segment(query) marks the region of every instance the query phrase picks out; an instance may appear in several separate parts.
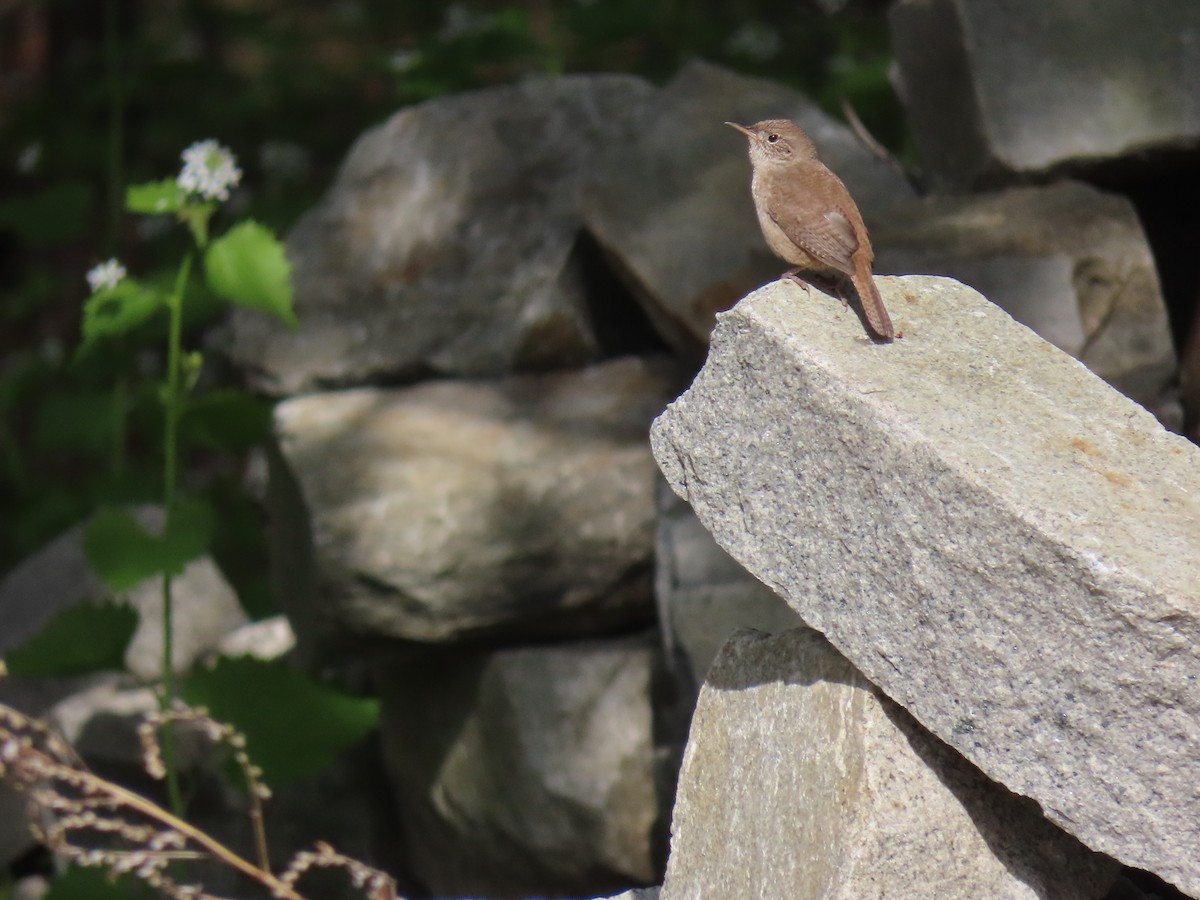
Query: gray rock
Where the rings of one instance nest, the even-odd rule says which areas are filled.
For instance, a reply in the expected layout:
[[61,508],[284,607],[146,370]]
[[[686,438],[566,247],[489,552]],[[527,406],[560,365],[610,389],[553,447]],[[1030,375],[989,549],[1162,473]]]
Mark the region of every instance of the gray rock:
[[717,311],[725,309],[751,289],[777,277],[788,266],[770,253],[762,238],[750,196],[750,170],[745,139],[722,124],[726,120],[749,122],[781,117],[794,118],[812,135],[826,163],[846,182],[870,225],[891,208],[914,197],[905,179],[869,154],[847,128],[827,116],[807,97],[778,83],[742,76],[705,63],[691,63],[643,108],[643,119],[632,140],[612,144],[597,168],[593,186],[587,191],[584,212],[586,225],[643,304],[648,317],[678,352],[703,354]]
[[483,637],[577,634],[651,618],[650,572],[653,549],[655,469],[646,438],[649,423],[681,385],[669,364],[627,358],[580,371],[475,382],[429,382],[403,389],[365,389],[299,397],[278,406],[275,424],[283,455],[275,460],[270,500],[277,588],[297,632],[302,656],[318,655],[359,634],[436,643]]
[[912,277],[877,279],[903,340],[873,346],[856,319],[834,299],[808,296],[794,284],[770,284],[721,318],[705,370],[654,424],[651,444],[665,474],[727,551],[778,592],[875,684],[995,780],[1041,804],[1047,817],[1092,847],[1200,895],[1200,797],[1193,788],[1200,780],[1200,449],[1163,429],[1150,415],[967,288],[948,280]]
[[872,234],[877,250],[875,270],[880,273],[948,275],[972,286],[1050,342],[1078,358],[1116,388],[1154,412],[1163,399],[1164,388],[1173,377],[1177,362],[1155,264],[1135,211],[1129,201],[1074,181],[1047,186],[1013,188],[992,194],[925,198],[880,220]]
[[722,649],[703,688],[688,741],[673,816],[671,849],[662,900],[692,900],[705,897],[812,898],[855,900],[890,897],[987,898],[1061,898],[1065,900],[1098,900],[1113,880],[1119,867],[1048,824],[1034,804],[991,782],[884,697],[817,632],[800,627],[773,638],[748,630],[738,631]]
[[[77,605],[102,602],[113,594],[90,569],[83,547],[84,525],[77,525],[62,534],[16,568],[0,582],[0,656],[27,642],[62,612]],[[176,671],[183,671],[216,641],[248,620],[235,594],[210,558],[204,556],[190,563],[172,583],[175,626],[172,660]],[[121,597],[139,612],[139,625],[125,656],[125,664],[132,673],[152,681],[160,676],[162,668],[162,579],[153,577],[132,588]],[[144,507],[134,511],[142,527],[151,530],[161,528],[162,514],[158,508]]]
[[1044,172],[1158,150],[1200,147],[1200,107],[1192,88],[1200,77],[1200,6],[1168,0],[1151,0],[1136,4],[1110,0],[1082,4],[1073,0],[1018,0],[1001,4],[974,0],[901,0],[890,9],[892,45],[898,61],[912,129],[931,180],[950,187],[977,186]]
[[441,99],[406,109],[357,140],[327,196],[288,235],[288,254],[294,265],[295,307],[303,327],[295,332],[253,311],[238,312],[222,345],[262,390],[288,395],[319,389],[430,375],[478,376],[585,364],[601,355],[576,250],[581,193],[603,148],[629,139],[652,86],[631,76],[594,75],[535,80]]
[[747,626],[769,634],[797,627],[802,621],[780,596],[749,573],[721,547],[700,522],[691,507],[660,479],[656,487],[657,523],[655,562],[655,596],[666,652],[685,690],[695,694],[718,650],[732,631]]
[[660,879],[669,768],[655,741],[651,690],[658,664],[654,638],[642,637],[464,653],[431,652],[378,667],[376,681],[381,693],[384,754],[392,779],[413,870],[434,895],[521,898],[532,896],[589,896]]

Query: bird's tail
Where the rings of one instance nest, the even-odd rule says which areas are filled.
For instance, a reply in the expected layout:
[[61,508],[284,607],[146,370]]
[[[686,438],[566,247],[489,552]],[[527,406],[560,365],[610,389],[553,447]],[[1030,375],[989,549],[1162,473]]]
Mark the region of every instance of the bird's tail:
[[871,329],[880,340],[889,341],[894,339],[895,331],[881,297],[875,285],[870,267],[865,261],[857,261],[852,280],[859,297],[864,312]]

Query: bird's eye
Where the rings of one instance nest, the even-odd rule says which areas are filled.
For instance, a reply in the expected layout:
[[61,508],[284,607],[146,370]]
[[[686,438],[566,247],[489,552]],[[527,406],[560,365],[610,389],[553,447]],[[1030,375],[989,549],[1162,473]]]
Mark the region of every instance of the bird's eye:
[[776,143],[779,139],[779,135],[775,133],[772,133],[767,136],[767,141],[771,143]]

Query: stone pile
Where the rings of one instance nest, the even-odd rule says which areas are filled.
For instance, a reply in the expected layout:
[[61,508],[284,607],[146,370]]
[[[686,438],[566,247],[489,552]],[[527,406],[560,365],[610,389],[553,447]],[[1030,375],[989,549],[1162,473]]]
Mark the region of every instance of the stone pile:
[[[338,828],[368,830],[403,876],[435,896],[590,896],[661,883],[664,897],[1104,897],[1135,866],[1200,897],[1194,784],[1200,781],[1197,451],[1145,412],[1178,423],[1165,387],[1178,369],[1155,262],[1131,201],[1076,180],[1098,156],[1195,143],[1200,127],[1174,99],[1126,132],[1070,143],[1069,103],[1051,99],[1056,130],[1041,147],[1020,130],[1046,125],[990,98],[1029,91],[978,34],[1002,25],[1022,37],[1060,22],[1032,0],[989,12],[970,0],[900,0],[892,14],[903,78],[930,185],[987,192],[927,196],[798,92],[695,62],[661,89],[635,77],[604,75],[535,80],[406,108],[356,142],[328,194],[289,235],[301,329],[288,332],[262,317],[236,314],[218,342],[258,389],[278,398],[265,501],[271,524],[273,583],[295,633],[297,664],[362,680],[382,697],[382,739],[326,787],[387,798],[337,816]],[[782,282],[753,217],[744,142],[721,124],[774,117],[797,119],[856,198],[874,238],[878,273],[953,275],[988,295],[938,277],[878,279],[901,339],[879,347],[837,300]],[[1181,3],[1146,38],[1200,33]],[[926,47],[961,66],[938,94]],[[1046,66],[1071,60],[1034,41]]]

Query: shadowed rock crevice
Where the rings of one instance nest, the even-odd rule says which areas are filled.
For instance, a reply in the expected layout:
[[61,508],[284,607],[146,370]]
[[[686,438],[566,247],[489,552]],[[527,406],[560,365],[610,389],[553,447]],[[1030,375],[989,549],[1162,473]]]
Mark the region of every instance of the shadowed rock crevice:
[[613,268],[613,258],[607,255],[591,233],[584,229],[579,232],[571,254],[572,263],[579,268],[584,286],[585,308],[598,344],[601,357],[606,359],[629,355],[655,355],[669,353],[671,349],[655,327],[630,289]]

